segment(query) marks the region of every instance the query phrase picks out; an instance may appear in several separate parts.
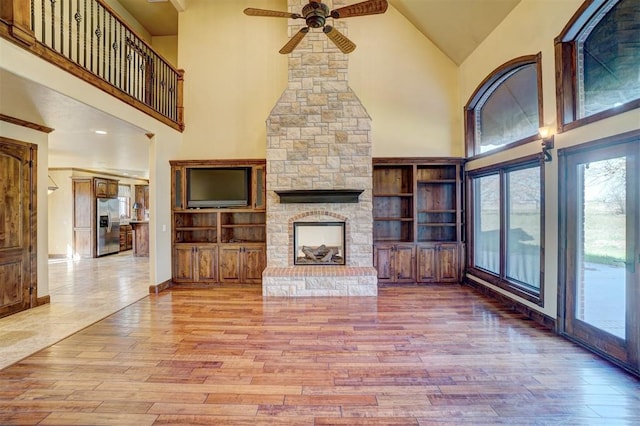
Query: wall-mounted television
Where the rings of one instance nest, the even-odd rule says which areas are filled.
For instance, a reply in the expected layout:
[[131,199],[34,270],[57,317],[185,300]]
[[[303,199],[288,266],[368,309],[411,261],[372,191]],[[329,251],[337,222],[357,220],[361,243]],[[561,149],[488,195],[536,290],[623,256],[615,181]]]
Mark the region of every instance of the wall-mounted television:
[[209,168],[195,168],[187,168],[187,208],[211,208],[234,207],[242,207],[250,205],[251,168],[247,167]]

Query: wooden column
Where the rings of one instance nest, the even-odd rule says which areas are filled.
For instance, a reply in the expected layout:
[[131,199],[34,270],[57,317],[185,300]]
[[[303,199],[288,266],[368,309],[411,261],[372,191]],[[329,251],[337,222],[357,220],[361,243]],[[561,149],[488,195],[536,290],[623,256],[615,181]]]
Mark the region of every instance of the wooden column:
[[0,19],[9,24],[9,30],[11,35],[18,41],[31,47],[35,42],[35,37],[33,32],[31,29],[31,13],[29,0],[2,0],[0,3]]

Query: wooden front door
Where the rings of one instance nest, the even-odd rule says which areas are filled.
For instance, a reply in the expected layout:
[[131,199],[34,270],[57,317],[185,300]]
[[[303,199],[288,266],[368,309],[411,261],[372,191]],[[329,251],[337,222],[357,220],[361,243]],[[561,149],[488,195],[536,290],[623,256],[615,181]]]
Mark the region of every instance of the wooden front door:
[[33,292],[36,282],[35,242],[36,194],[36,162],[37,146],[0,137],[0,318],[32,307],[35,296]]

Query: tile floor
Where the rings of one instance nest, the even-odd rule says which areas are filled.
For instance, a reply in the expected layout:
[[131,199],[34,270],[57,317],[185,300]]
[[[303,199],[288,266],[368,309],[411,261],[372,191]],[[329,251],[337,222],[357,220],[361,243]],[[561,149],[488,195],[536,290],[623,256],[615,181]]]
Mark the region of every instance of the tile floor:
[[59,341],[64,338],[147,296],[149,285],[149,259],[142,257],[134,257],[131,250],[117,254],[94,259],[71,260],[59,259],[49,261],[49,282],[51,303],[0,319],[0,370],[28,356]]

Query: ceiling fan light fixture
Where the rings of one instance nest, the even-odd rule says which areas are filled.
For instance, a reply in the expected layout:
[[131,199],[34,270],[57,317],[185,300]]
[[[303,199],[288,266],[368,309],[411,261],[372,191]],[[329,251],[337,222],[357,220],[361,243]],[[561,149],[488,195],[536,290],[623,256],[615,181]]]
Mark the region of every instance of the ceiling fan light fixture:
[[366,0],[362,2],[332,10],[320,0],[310,0],[303,8],[301,14],[270,10],[253,8],[245,8],[244,13],[249,16],[274,17],[281,17],[293,19],[299,19],[304,18],[307,26],[302,29],[292,36],[290,40],[280,49],[279,53],[284,54],[291,53],[308,32],[310,28],[321,28],[330,40],[345,54],[351,52],[355,49],[356,45],[344,35],[333,27],[326,24],[327,18],[331,18],[336,19],[386,13],[388,5],[387,0]]

